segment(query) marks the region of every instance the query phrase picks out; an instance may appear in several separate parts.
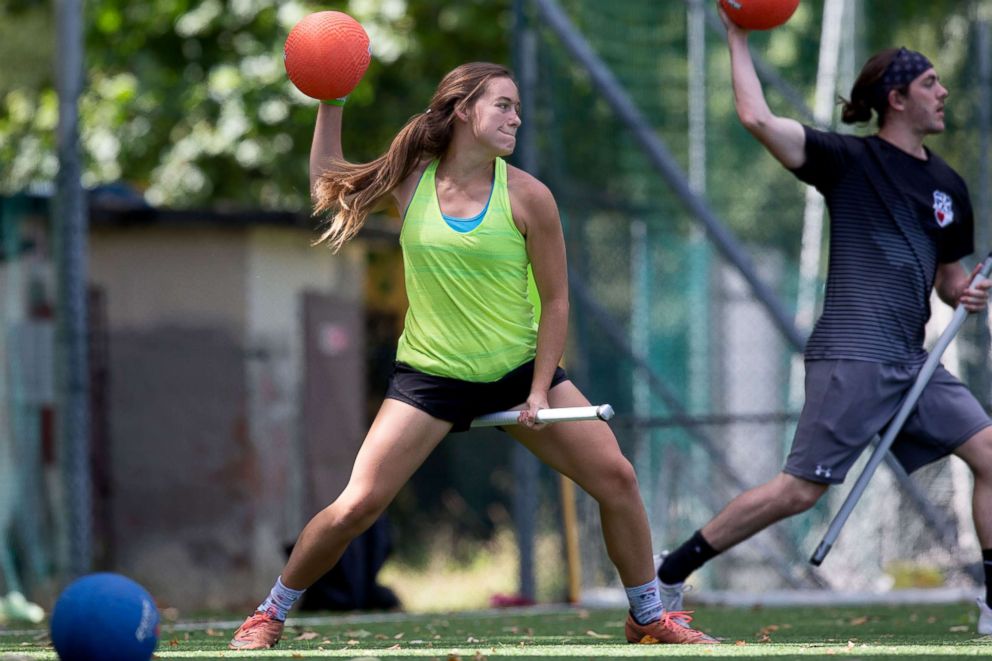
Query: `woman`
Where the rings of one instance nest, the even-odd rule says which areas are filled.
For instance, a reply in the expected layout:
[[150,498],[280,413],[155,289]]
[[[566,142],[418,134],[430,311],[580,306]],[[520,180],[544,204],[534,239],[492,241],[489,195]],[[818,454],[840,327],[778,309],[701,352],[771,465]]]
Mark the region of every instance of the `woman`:
[[[536,423],[539,409],[589,405],[559,366],[566,340],[568,305],[564,241],[556,204],[548,188],[529,175],[502,160],[513,152],[520,123],[518,93],[510,71],[496,64],[470,63],[456,68],[442,80],[428,108],[406,123],[384,156],[368,164],[345,163],[341,148],[342,101],[320,105],[310,159],[311,185],[317,211],[335,213],[320,240],[336,250],[356,234],[369,213],[392,203],[405,213],[401,235],[409,309],[397,352],[397,363],[384,401],[356,459],[350,481],[337,500],[315,516],[305,527],[270,595],[234,634],[232,649],[266,649],[279,641],[287,611],[304,590],[335,564],[350,541],[370,526],[446,434],[467,429],[474,416],[522,405],[518,425],[508,432],[548,465],[574,480],[599,502],[607,549],[627,590],[632,609],[625,625],[630,642],[710,643],[716,641],[688,627],[688,614],[662,612],[652,561],[649,528],[634,472],[604,422]],[[528,294],[528,266],[532,269],[543,309],[538,324]]]

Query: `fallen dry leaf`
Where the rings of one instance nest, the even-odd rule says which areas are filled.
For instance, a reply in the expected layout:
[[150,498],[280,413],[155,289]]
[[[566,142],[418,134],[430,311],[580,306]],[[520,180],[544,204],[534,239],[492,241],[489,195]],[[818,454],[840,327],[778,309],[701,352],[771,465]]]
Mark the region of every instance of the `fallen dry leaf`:
[[473,636],[469,636],[466,640],[466,642],[471,643],[477,643],[481,641]]
[[870,618],[867,616],[862,616],[860,617],[854,618],[849,621],[849,624],[857,626],[862,625],[868,622]]
[[745,646],[747,645],[746,641],[742,640],[737,640],[735,643],[736,646]]
[[959,625],[957,626],[953,626],[949,628],[949,631],[954,632],[962,632],[969,631],[970,627],[966,625]]
[[295,638],[294,640],[299,641],[307,641],[316,639],[318,637],[318,633],[313,631],[305,631]]
[[402,649],[402,648],[401,644],[397,643],[392,646],[386,649],[393,650],[398,650]]
[[588,636],[593,638],[602,639],[612,638],[612,636],[608,634],[601,634],[596,632],[592,630],[588,630],[584,633]]

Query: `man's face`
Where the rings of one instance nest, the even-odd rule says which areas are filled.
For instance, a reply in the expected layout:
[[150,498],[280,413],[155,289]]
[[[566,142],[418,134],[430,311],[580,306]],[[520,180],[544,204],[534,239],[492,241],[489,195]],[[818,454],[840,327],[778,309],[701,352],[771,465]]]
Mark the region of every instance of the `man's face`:
[[945,131],[944,111],[945,102],[949,94],[948,90],[942,85],[935,70],[931,68],[924,72],[910,83],[907,95],[904,96],[906,117],[912,127],[924,134],[933,134]]

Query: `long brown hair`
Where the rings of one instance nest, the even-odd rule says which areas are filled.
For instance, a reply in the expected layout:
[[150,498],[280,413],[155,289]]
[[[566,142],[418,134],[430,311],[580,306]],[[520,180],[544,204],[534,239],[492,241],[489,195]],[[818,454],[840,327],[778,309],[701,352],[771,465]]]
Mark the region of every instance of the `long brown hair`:
[[489,81],[501,77],[513,79],[512,71],[502,65],[481,62],[462,64],[450,72],[441,80],[426,111],[413,116],[395,137],[386,153],[369,163],[359,164],[336,161],[318,178],[314,193],[316,214],[335,213],[316,243],[327,243],[335,252],[359,231],[370,212],[408,176],[422,159],[439,157],[447,150],[453,135],[456,109],[469,106],[483,94]]
[[[888,92],[880,93],[880,83],[888,67],[899,53],[900,48],[889,48],[874,54],[864,65],[851,90],[850,100],[841,98],[842,108],[842,122],[849,124],[870,122],[873,109],[878,117],[878,124],[880,128],[884,125],[888,108]],[[908,94],[908,84],[894,89],[903,94]]]

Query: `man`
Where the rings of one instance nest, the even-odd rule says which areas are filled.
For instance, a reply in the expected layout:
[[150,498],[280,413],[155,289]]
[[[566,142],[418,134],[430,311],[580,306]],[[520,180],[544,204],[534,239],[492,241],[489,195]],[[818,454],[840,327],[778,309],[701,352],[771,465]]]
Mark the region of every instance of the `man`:
[[[680,611],[685,578],[708,560],[780,520],[809,509],[832,484],[840,484],[860,453],[894,416],[926,358],[923,342],[932,289],[950,306],[962,305],[971,313],[986,309],[990,281],[971,288],[972,276],[957,261],[973,252],[973,219],[967,189],[961,177],[923,144],[926,137],[944,131],[944,106],[948,94],[926,56],[903,48],[881,51],[866,62],[842,111],[845,123],[866,122],[876,113],[879,130],[868,138],[819,131],[773,114],[767,104],[748,49],[747,32],[736,26],[721,12],[727,31],[736,109],[741,122],[783,166],[824,194],[831,219],[830,260],[824,307],[806,348],[806,400],[783,472],[768,482],[738,496],[687,541],[665,557],[658,570],[666,609]],[[985,563],[987,592],[992,570],[992,422],[974,396],[955,378],[939,366],[891,450],[909,472],[954,453],[965,461],[974,474],[973,516]],[[979,633],[992,635],[992,612],[988,595],[979,601]]]

